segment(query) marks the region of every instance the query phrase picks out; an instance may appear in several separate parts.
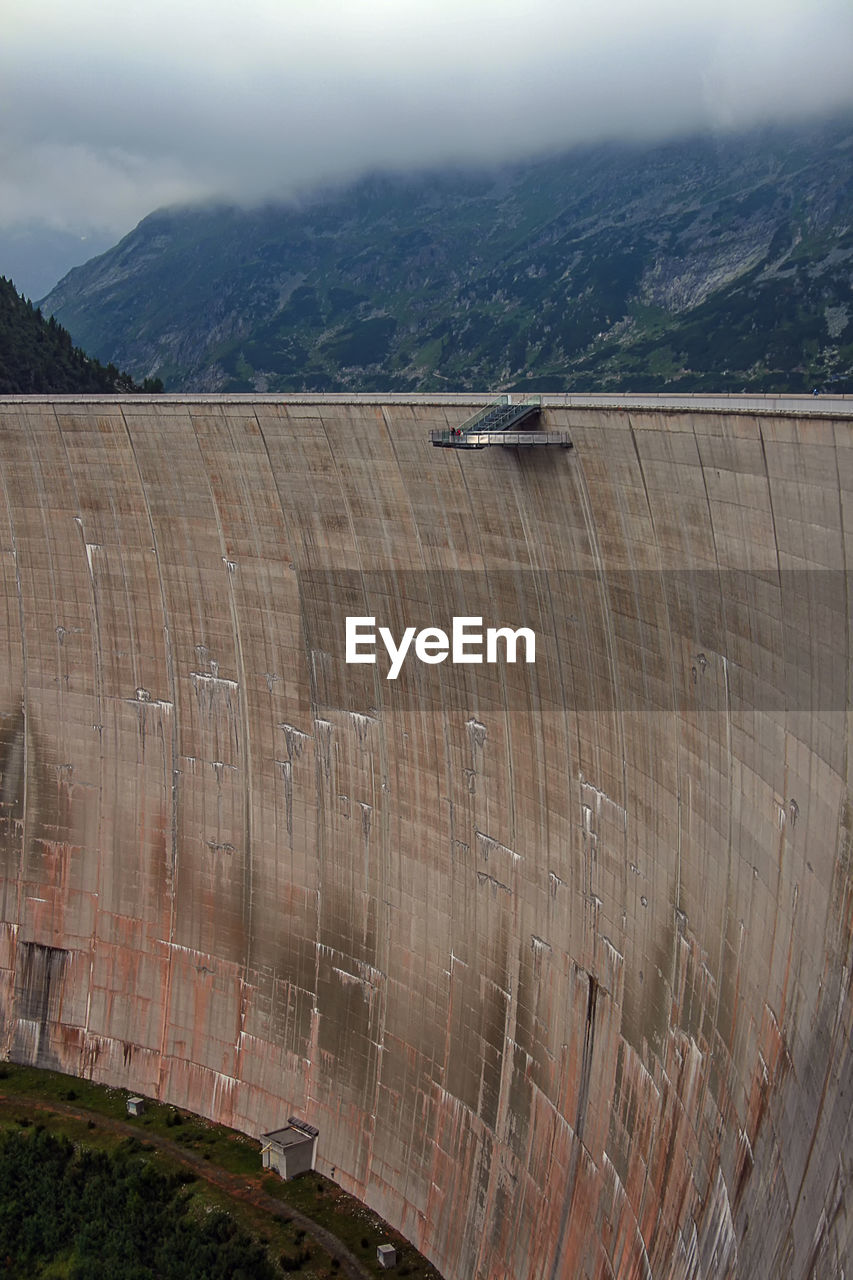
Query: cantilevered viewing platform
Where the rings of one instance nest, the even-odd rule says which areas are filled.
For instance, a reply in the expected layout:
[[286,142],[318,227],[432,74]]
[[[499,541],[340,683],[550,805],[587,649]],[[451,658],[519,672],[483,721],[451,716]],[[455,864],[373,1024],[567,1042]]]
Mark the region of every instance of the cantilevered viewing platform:
[[568,432],[550,432],[534,429],[541,414],[541,397],[537,396],[516,404],[512,403],[509,395],[502,395],[500,400],[485,407],[457,428],[430,431],[430,442],[436,447],[463,449],[481,449],[488,446],[515,447],[546,446],[573,447]]

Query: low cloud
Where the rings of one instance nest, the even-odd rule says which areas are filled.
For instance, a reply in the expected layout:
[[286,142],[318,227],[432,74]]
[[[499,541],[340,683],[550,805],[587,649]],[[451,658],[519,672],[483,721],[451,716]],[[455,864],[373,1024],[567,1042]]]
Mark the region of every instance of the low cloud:
[[36,221],[59,227],[98,227],[119,236],[151,209],[167,203],[211,196],[246,201],[293,194],[373,168],[405,169],[445,163],[492,162],[606,138],[655,139],[706,129],[732,130],[770,121],[788,121],[853,105],[853,9],[848,0],[722,0],[713,3],[613,0],[596,7],[559,0],[416,0],[351,4],[333,0],[250,0],[239,9],[229,1],[159,0],[106,10],[94,0],[35,0],[4,19],[0,88],[0,227]]

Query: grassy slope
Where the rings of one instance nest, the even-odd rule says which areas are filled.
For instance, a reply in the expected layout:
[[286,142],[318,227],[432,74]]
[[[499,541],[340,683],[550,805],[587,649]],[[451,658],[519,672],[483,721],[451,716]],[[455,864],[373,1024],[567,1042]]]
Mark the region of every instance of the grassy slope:
[[[311,1173],[289,1183],[261,1170],[259,1143],[239,1133],[161,1103],[147,1100],[145,1116],[128,1122],[126,1107],[128,1091],[107,1088],[85,1080],[35,1068],[6,1064],[0,1065],[0,1128],[20,1128],[22,1120],[42,1123],[58,1134],[110,1151],[126,1141],[128,1125],[143,1143],[166,1143],[168,1147],[151,1152],[150,1159],[165,1171],[173,1172],[187,1159],[200,1176],[192,1188],[201,1213],[206,1206],[226,1209],[248,1233],[267,1242],[270,1258],[276,1262],[283,1253],[292,1257],[308,1244],[313,1258],[299,1272],[308,1280],[322,1280],[340,1274],[324,1247],[307,1237],[298,1221],[277,1219],[248,1202],[243,1193],[269,1197],[326,1228],[356,1256],[369,1275],[385,1275],[376,1263],[376,1245],[386,1241],[395,1242],[400,1260],[397,1273],[418,1280],[440,1280],[439,1273],[381,1219],[322,1175]],[[232,1194],[208,1180],[220,1171],[232,1176]],[[67,1114],[69,1108],[81,1115]]]

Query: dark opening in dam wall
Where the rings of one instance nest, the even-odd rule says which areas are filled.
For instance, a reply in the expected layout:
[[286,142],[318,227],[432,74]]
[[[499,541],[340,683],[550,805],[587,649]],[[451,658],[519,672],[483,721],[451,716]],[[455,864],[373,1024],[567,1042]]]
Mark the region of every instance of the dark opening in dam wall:
[[[853,406],[850,401],[543,398],[544,427],[570,433],[573,450],[435,450],[428,437],[471,416],[472,397],[0,398],[0,894],[0,1029],[3,1053],[163,1098],[258,1135],[296,1114],[320,1129],[316,1164],[402,1229],[451,1280],[573,1280],[577,1277],[841,1276],[850,1263],[853,1051],[850,747],[850,556],[853,551]],[[345,617],[373,617],[395,635],[468,616],[537,633],[536,663],[408,664],[390,681],[386,663],[346,665]]]

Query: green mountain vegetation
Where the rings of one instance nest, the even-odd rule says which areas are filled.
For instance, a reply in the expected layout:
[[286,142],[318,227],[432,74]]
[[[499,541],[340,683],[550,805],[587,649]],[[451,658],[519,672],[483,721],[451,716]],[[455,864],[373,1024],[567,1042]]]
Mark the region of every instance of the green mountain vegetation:
[[190,1196],[182,1187],[193,1175],[163,1175],[138,1154],[143,1145],[131,1137],[114,1154],[79,1146],[36,1125],[32,1130],[0,1134],[0,1258],[4,1259],[4,1274],[12,1278],[67,1277],[71,1280],[100,1280],[108,1275],[128,1280],[272,1280],[281,1271],[271,1265],[262,1246],[239,1230],[227,1213],[213,1213],[200,1220],[191,1213]]
[[129,375],[119,371],[112,363],[104,366],[73,345],[70,335],[52,316],[46,321],[40,310],[19,294],[10,280],[0,276],[0,394],[116,393],[151,392],[162,391],[162,383],[156,379],[148,379],[139,387]]
[[109,252],[68,274],[43,303],[88,349],[143,376],[161,376],[169,389],[201,391],[612,390],[853,390],[853,121],[849,117],[786,129],[764,129],[746,135],[705,136],[653,146],[602,145],[497,170],[372,177],[301,203],[246,209],[220,206],[158,210]]

